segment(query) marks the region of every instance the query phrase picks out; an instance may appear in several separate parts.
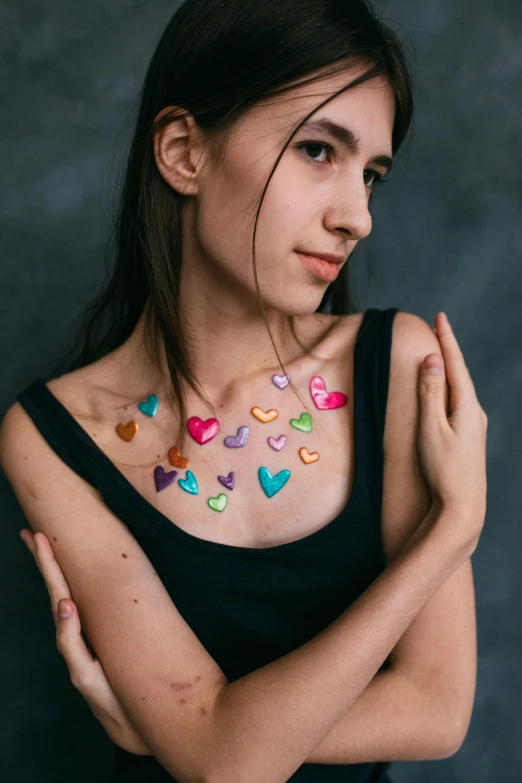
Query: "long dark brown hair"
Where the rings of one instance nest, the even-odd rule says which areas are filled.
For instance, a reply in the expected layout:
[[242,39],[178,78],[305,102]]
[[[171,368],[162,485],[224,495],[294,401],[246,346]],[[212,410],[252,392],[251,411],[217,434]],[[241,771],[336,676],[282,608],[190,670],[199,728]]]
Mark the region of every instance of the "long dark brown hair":
[[[183,449],[184,422],[187,415],[183,391],[183,379],[216,415],[188,360],[187,344],[191,336],[182,315],[180,286],[182,258],[182,207],[184,196],[169,186],[158,171],[152,141],[156,132],[176,118],[190,113],[208,138],[217,160],[225,147],[230,129],[257,101],[285,93],[291,89],[364,64],[369,69],[318,105],[300,121],[280,152],[261,195],[254,226],[252,245],[252,262],[259,305],[281,369],[285,371],[270,331],[259,288],[255,258],[256,228],[264,195],[276,168],[293,136],[311,115],[342,92],[375,77],[384,75],[395,95],[396,108],[391,147],[395,155],[410,128],[413,110],[412,72],[396,33],[377,15],[369,0],[184,0],[166,26],[150,62],[140,94],[139,111],[122,182],[117,217],[106,251],[114,257],[108,281],[83,312],[75,337],[54,371],[56,375],[83,367],[117,348],[129,337],[143,314],[145,347],[158,369],[166,359],[170,378],[165,386],[171,403],[178,406],[180,426],[176,442]],[[352,311],[346,263],[336,281],[328,286],[318,311],[340,314]],[[293,315],[288,315],[289,325],[297,341]]]

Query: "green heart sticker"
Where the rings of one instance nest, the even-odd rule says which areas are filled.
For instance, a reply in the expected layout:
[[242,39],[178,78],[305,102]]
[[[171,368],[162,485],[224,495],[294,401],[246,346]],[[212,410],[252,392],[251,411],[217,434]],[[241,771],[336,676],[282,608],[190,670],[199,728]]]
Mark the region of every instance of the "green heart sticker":
[[291,418],[290,421],[291,426],[303,432],[312,432],[312,421],[311,416],[307,412],[303,412],[299,419]]
[[223,511],[227,504],[227,497],[224,493],[220,493],[217,497],[212,497],[208,498],[208,505],[214,510],[219,511]]

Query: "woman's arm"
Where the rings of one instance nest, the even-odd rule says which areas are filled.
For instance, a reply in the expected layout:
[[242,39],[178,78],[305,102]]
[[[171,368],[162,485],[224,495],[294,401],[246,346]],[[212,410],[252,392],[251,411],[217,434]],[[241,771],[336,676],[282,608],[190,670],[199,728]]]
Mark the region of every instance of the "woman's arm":
[[[342,764],[390,760],[424,760],[445,758],[460,748],[465,732],[454,693],[446,681],[446,671],[431,674],[426,688],[420,687],[397,666],[377,673],[357,700],[306,759],[309,763]],[[93,657],[82,636],[80,619],[69,588],[47,540],[40,532],[35,538],[29,530],[22,530],[22,537],[34,557],[48,589],[56,627],[57,645],[67,664],[72,683],[79,691],[113,742],[129,752],[138,755],[153,755],[122,708],[99,661]],[[68,604],[72,611],[68,618],[60,618],[55,610],[60,601]],[[471,568],[469,559],[438,590],[436,596],[464,569]]]
[[[434,591],[473,552],[484,522],[473,496],[464,499],[464,511],[455,511],[471,477],[476,492],[482,469],[480,447],[485,421],[480,419],[469,388],[463,398],[467,412],[460,436],[472,448],[463,470],[461,440],[444,432],[433,436],[442,442],[429,456],[429,474],[442,485],[449,475],[451,504],[434,506],[401,553],[350,608],[312,640],[291,653],[229,684],[221,671],[183,619],[153,570],[152,565],[124,524],[101,503],[98,493],[65,465],[49,447],[18,404],[11,407],[0,431],[0,461],[33,529],[42,531],[51,542],[72,591],[89,639],[120,702],[159,762],[179,781],[285,782],[361,694],[403,632]],[[432,417],[441,416],[431,388],[429,405]]]

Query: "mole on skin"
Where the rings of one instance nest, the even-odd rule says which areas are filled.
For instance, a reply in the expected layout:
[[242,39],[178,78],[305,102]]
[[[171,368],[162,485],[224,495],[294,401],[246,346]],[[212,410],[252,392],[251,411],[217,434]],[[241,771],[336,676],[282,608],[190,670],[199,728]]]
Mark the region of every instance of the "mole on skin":
[[124,553],[122,553],[122,557],[125,558],[129,557]]

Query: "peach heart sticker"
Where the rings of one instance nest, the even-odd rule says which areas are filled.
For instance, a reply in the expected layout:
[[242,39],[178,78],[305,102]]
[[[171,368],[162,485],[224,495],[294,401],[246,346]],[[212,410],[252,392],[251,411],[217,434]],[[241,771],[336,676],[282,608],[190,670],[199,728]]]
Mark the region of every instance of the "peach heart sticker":
[[302,460],[305,464],[309,464],[314,462],[319,459],[319,455],[317,452],[309,453],[306,447],[299,448],[299,454]]
[[170,464],[176,467],[183,468],[187,468],[191,461],[187,458],[182,458],[180,455],[180,451],[179,447],[175,446],[169,449],[168,455]]
[[320,376],[316,375],[310,379],[310,393],[317,408],[321,410],[329,410],[338,408],[343,406],[347,403],[347,398],[345,394],[341,392],[327,392],[324,380]]
[[131,420],[127,424],[119,423],[116,427],[116,431],[119,437],[126,442],[130,442],[135,436],[139,428],[138,422]]
[[278,413],[276,410],[272,409],[266,412],[260,408],[256,406],[251,409],[251,412],[255,418],[264,423],[270,422],[278,417]]

